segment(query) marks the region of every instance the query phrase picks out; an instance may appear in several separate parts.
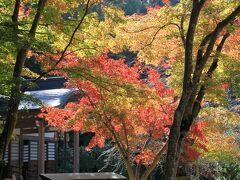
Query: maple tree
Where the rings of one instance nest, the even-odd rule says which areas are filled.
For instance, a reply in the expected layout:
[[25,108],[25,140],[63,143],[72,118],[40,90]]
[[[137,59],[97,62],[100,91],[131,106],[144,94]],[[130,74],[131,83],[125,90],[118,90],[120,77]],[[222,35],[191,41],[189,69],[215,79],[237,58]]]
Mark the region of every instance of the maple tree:
[[[82,59],[72,54],[64,59],[58,66],[58,70],[52,73],[63,74],[70,79],[66,87],[78,89],[82,91],[82,97],[79,98],[79,102],[69,103],[63,109],[48,107],[44,108],[39,116],[48,121],[49,125],[57,127],[62,131],[74,130],[84,132],[91,132],[95,133],[87,148],[88,150],[96,146],[103,148],[107,139],[112,139],[119,151],[126,167],[130,179],[146,179],[157,166],[166,149],[168,140],[169,128],[172,122],[173,114],[176,104],[173,90],[167,87],[161,80],[157,72],[154,68],[142,66],[138,61],[131,67],[124,63],[124,59],[116,60],[108,58],[107,54],[98,55],[98,57],[90,59],[86,58]],[[200,122],[193,129],[189,139],[196,139],[196,145],[199,141],[199,148],[205,147],[202,143],[203,137],[201,133]],[[199,154],[197,149],[192,147],[192,144],[186,144],[185,160],[191,160],[197,158]],[[145,79],[140,79],[140,72],[147,71],[148,76],[147,83]],[[140,166],[145,166],[146,170],[141,176],[140,172]],[[196,153],[191,156],[189,153]],[[40,55],[39,60],[43,59]]]
[[[156,85],[150,89],[143,79],[139,79],[140,72],[142,68],[140,64],[137,63],[131,68],[121,60],[116,60],[110,59],[104,54],[92,59],[79,59],[76,57],[66,57],[66,61],[61,62],[57,67],[66,70],[62,72],[58,70],[58,73],[64,73],[65,76],[71,77],[68,86],[83,91],[83,95],[77,103],[68,103],[64,109],[52,108],[46,108],[40,116],[46,119],[50,125],[55,126],[65,131],[70,130],[89,132],[94,132],[95,136],[91,140],[87,148],[90,149],[96,146],[102,148],[105,144],[105,140],[110,138],[114,141],[120,152],[127,169],[130,179],[140,178],[139,170],[135,173],[132,166],[134,162],[140,164],[148,165],[154,169],[163,150],[158,151],[159,144],[164,149],[166,142],[160,139],[168,135],[168,127],[171,123],[171,115],[174,109],[175,104],[171,96],[172,90],[165,87],[154,70],[149,71],[149,83],[153,83]],[[142,179],[146,179],[151,171],[147,171]],[[157,103],[161,103],[161,108],[155,108]]]

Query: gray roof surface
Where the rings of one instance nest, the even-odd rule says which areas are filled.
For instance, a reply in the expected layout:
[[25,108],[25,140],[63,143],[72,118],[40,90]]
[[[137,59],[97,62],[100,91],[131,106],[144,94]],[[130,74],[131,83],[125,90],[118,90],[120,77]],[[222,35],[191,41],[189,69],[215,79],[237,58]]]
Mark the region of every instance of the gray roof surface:
[[91,180],[100,180],[98,179],[104,180],[117,179],[126,180],[127,178],[121,175],[115,173],[109,172],[105,172],[101,173],[67,173],[49,174],[41,174],[40,176],[45,180]]
[[[33,87],[28,89],[27,90],[24,94],[30,98],[24,98],[21,101],[18,109],[21,110],[26,109],[30,110],[39,109],[43,106],[52,107],[56,107],[63,108],[67,102],[70,97],[76,92],[79,90],[66,88],[65,87],[64,85],[67,80],[65,78],[61,77],[52,77],[44,80],[40,80],[36,82],[36,86]],[[5,111],[7,107],[8,97],[6,96],[0,95],[0,111],[4,112]],[[24,80],[30,82],[33,80]]]
[[19,106],[19,110],[24,109],[38,109],[42,107],[42,106],[51,107],[60,107],[60,108],[64,107],[64,106],[68,100],[76,90],[72,89],[49,89],[51,90],[47,90],[29,91],[25,92],[25,94],[32,97],[38,101],[23,100],[21,101]]

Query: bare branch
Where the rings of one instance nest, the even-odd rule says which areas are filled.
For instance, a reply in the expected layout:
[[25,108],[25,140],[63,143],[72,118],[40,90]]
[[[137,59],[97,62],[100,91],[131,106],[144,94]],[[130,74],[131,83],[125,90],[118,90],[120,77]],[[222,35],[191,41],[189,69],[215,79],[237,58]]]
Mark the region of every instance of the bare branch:
[[185,40],[186,42],[184,31],[184,25],[185,15],[182,15],[181,20],[180,26],[178,26],[178,27],[182,41],[182,42],[184,46],[185,49]]
[[143,29],[142,29],[143,31],[151,28],[158,28],[156,32],[154,34],[151,40],[148,44],[144,45],[146,46],[141,49],[143,49],[148,46],[152,45],[152,44],[155,40],[157,36],[160,31],[161,30],[166,27],[172,25],[172,26],[176,26],[178,28],[180,35],[181,38],[183,42],[183,46],[185,43],[185,39],[184,34],[182,34],[183,32],[180,26],[181,25],[179,25],[176,23],[170,23],[166,24],[160,27],[155,26]]
[[124,29],[125,32],[128,33],[137,33],[145,31],[151,29],[158,29],[161,27],[157,26],[151,26],[141,29],[132,31],[128,31]]

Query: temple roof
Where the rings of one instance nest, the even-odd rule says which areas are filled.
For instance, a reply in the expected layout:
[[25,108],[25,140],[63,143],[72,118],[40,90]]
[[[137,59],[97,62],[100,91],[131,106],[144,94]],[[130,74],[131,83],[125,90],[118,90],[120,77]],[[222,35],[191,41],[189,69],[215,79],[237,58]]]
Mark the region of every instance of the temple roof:
[[23,109],[27,109],[29,110],[34,109],[38,109],[42,107],[43,106],[52,107],[56,107],[63,108],[71,96],[77,91],[73,89],[51,89],[49,90],[28,91],[24,93],[24,94],[31,97],[32,99],[33,100],[28,99],[20,101],[19,110]]
[[[67,80],[60,77],[56,78],[49,78],[45,80],[40,80],[35,87],[29,89],[24,93],[25,95],[22,99],[19,106],[19,115],[17,124],[15,128],[36,128],[36,120],[42,120],[37,117],[42,106],[53,107],[63,108],[69,102],[75,102],[79,100],[83,95],[81,91],[77,89],[69,88],[65,88],[64,84]],[[0,95],[0,121],[5,120],[6,118],[6,112],[7,104],[9,97]]]
[[[53,77],[42,80],[37,81],[36,86],[30,88],[24,93],[25,95],[21,101],[18,109],[21,110],[27,109],[28,110],[35,110],[39,109],[43,106],[52,107],[56,107],[63,108],[70,99],[75,93],[79,94],[79,90],[73,89],[69,89],[65,88],[64,84],[67,80],[62,77]],[[8,99],[9,97],[1,95],[0,96],[0,111],[6,111]],[[33,80],[26,80],[27,82],[31,82]]]

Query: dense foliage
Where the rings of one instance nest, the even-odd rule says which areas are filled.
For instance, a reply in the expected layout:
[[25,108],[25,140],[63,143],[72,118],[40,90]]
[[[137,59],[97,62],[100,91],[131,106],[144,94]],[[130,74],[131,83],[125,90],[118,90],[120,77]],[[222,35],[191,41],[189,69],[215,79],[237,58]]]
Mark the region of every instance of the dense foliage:
[[[230,89],[238,98],[240,93],[239,88],[240,76],[239,78],[240,19],[237,15],[218,32],[218,27],[240,5],[238,0],[204,0],[200,1],[178,0],[114,0],[83,0],[79,1],[57,0],[48,0],[41,13],[35,34],[31,34],[33,23],[39,10],[39,1],[33,0],[24,0],[20,1],[18,16],[14,21],[13,11],[17,1],[0,0],[1,4],[0,9],[0,49],[0,94],[11,96],[21,97],[24,92],[13,94],[16,83],[15,70],[20,51],[26,47],[22,77],[39,79],[49,76],[63,76],[68,79],[66,88],[78,89],[82,96],[75,102],[68,103],[64,109],[49,107],[43,107],[42,112],[39,116],[47,121],[49,125],[58,127],[60,131],[78,131],[95,133],[86,149],[90,151],[95,147],[104,148],[106,140],[111,140],[114,147],[121,157],[126,168],[130,179],[147,179],[154,170],[163,165],[169,140],[170,129],[176,115],[176,110],[182,99],[182,93],[188,88],[195,83],[192,97],[204,90],[202,99],[193,98],[192,102],[186,103],[186,108],[194,103],[199,103],[199,112],[192,119],[189,127],[184,133],[183,151],[180,158],[182,164],[200,162],[200,171],[206,171],[205,167],[215,166],[214,162],[218,161],[224,171],[228,171],[228,166],[239,163],[239,113],[238,108],[228,108]],[[191,48],[186,48],[188,44],[192,46],[191,54],[190,83],[184,90],[182,86],[186,64],[187,51]],[[191,29],[191,18],[196,7],[202,2],[196,28],[193,34],[192,42],[187,43]],[[216,38],[213,44],[211,39],[216,31]],[[210,176],[220,175],[214,172],[210,172]],[[24,83],[20,79],[19,90]],[[199,66],[201,59],[205,66]],[[184,111],[183,117],[189,113]],[[215,63],[217,67],[211,67]]]

